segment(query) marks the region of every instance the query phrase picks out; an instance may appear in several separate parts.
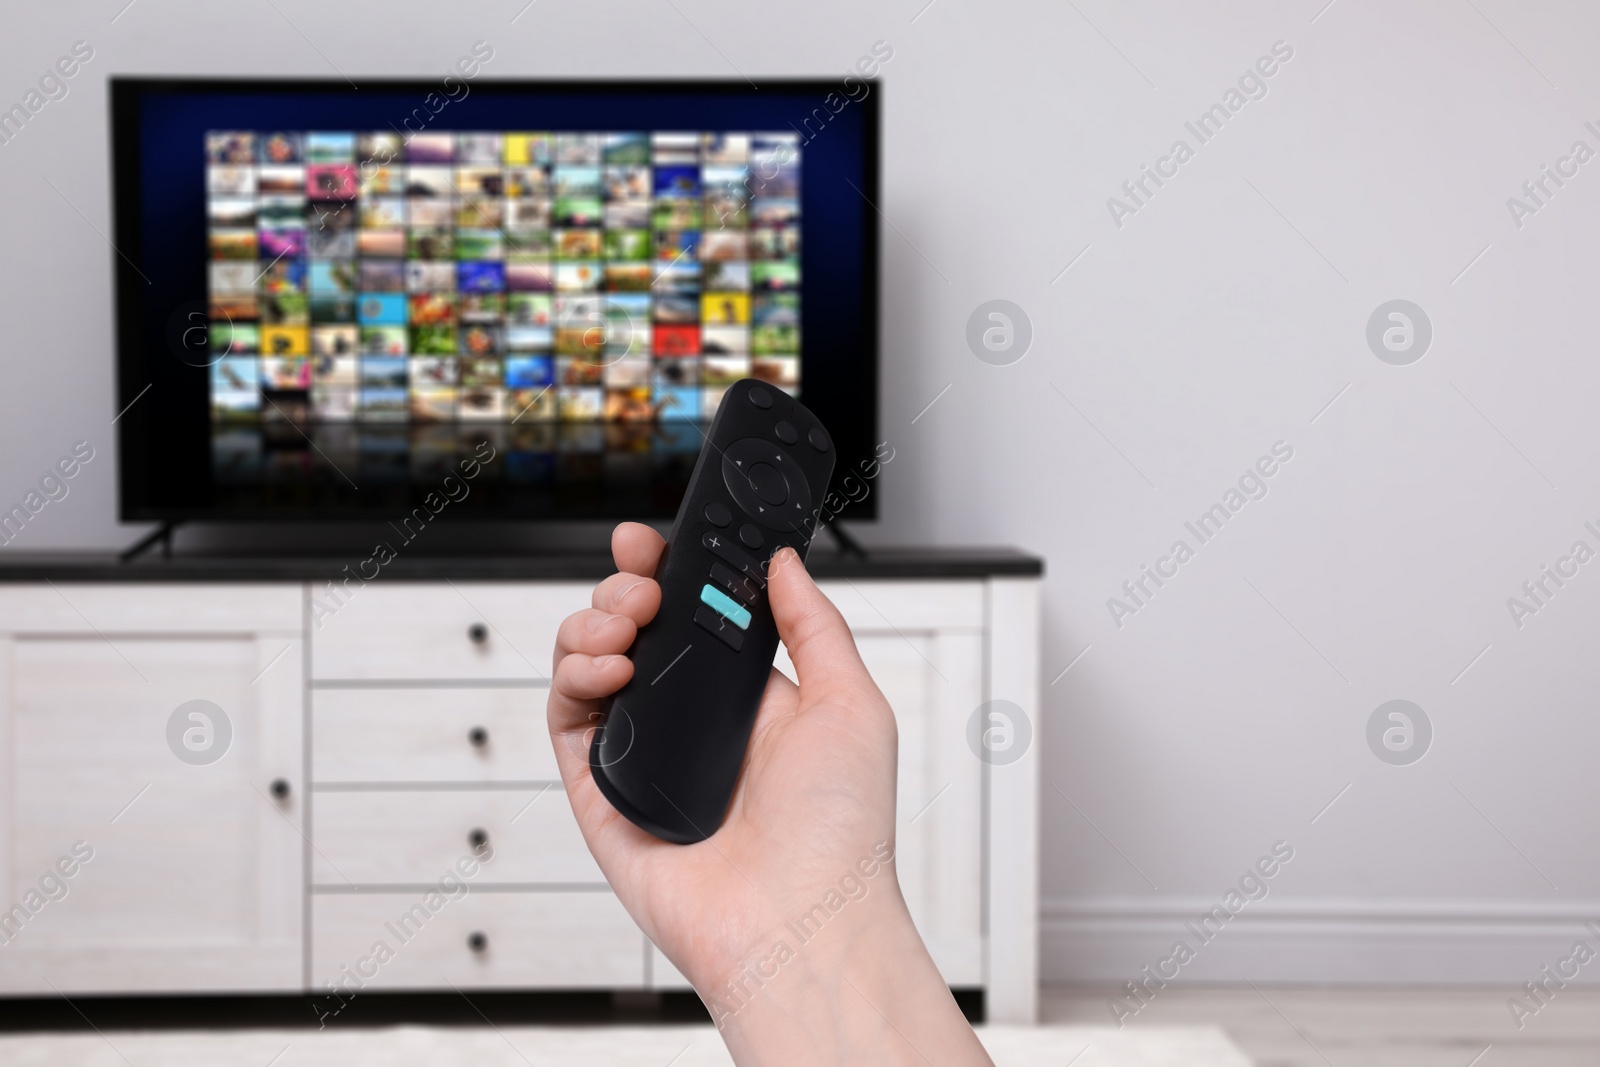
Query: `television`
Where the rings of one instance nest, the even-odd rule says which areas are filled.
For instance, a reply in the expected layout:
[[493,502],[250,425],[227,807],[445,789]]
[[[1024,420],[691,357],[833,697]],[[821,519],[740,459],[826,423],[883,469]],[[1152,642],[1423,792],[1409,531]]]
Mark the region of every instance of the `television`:
[[[724,389],[749,376],[793,393],[829,427],[838,449],[836,481],[875,455],[878,384],[879,84],[869,80],[614,80],[510,81],[460,75],[437,81],[113,77],[110,86],[117,317],[121,519],[207,522],[384,518],[437,498],[446,477],[470,471],[474,482],[456,512],[477,519],[650,520],[674,515]],[[848,506],[845,518],[876,518],[876,493]]]

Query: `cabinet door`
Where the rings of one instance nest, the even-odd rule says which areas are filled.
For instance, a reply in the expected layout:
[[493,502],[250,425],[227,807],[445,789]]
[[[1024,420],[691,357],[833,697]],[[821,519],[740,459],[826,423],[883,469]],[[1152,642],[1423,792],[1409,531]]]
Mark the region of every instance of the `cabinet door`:
[[896,713],[899,740],[896,869],[909,910],[947,984],[975,987],[983,983],[982,904],[982,817],[983,765],[965,745],[966,722],[981,702],[981,638],[974,633],[857,633],[862,658]]
[[[304,879],[301,639],[297,632],[169,634],[119,631],[115,598],[95,611],[97,632],[15,633],[0,639],[0,709],[9,728],[0,734],[0,894],[0,938],[9,938],[0,958],[0,991],[17,993],[206,991],[289,990],[301,987]],[[169,721],[179,706],[198,698],[221,707],[232,733],[225,750],[213,763],[181,760],[169,740]],[[184,713],[191,759],[204,759],[207,723]],[[126,589],[130,620],[135,602],[160,599],[163,591]],[[280,778],[290,787],[286,797],[275,799],[271,784]],[[209,745],[220,744],[221,723],[212,721]],[[284,588],[282,596],[297,601],[297,589]]]
[[[946,981],[953,986],[978,986],[984,983],[983,876],[984,765],[966,745],[967,721],[983,700],[983,611],[981,587],[976,583],[848,582],[826,584],[825,590],[845,615],[867,668],[895,711],[899,738],[897,801],[897,874],[911,913]],[[792,679],[796,672],[781,645],[775,665]]]

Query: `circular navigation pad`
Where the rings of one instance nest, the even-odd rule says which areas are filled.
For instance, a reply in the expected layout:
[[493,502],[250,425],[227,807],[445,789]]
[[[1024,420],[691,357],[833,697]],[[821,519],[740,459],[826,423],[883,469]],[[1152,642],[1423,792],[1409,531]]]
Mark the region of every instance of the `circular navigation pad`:
[[803,524],[811,509],[811,495],[805,477],[798,464],[776,445],[762,438],[744,438],[724,450],[722,468],[725,485],[739,507],[761,524],[771,529],[785,531],[804,531]]
[[786,480],[781,472],[766,463],[755,463],[746,471],[746,475],[758,497],[768,505],[780,506],[786,502],[788,493]]

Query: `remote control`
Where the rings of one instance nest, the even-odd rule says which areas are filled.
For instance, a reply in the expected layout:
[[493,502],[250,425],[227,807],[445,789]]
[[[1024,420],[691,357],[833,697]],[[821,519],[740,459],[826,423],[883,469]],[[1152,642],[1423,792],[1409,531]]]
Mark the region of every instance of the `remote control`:
[[748,378],[728,388],[710,428],[656,572],[662,595],[657,616],[640,630],[628,654],[635,670],[630,681],[610,699],[589,751],[593,778],[607,800],[634,824],[665,841],[686,844],[705,839],[721,827],[780,639],[766,595],[767,563],[785,545],[805,558],[835,461],[831,439],[815,416],[786,393]]

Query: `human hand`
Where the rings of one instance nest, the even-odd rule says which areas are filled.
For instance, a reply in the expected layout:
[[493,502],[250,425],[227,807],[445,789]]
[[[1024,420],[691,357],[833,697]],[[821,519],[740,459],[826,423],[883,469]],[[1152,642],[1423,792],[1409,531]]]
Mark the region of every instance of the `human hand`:
[[876,1062],[917,1062],[926,1058],[912,1041],[937,1049],[942,1062],[988,1063],[917,935],[894,874],[896,731],[893,712],[868,674],[842,616],[810,578],[798,556],[786,548],[771,563],[768,592],[777,627],[796,669],[798,686],[773,669],[753,729],[746,760],[723,824],[709,839],[690,845],[668,844],[637,828],[609,805],[591,778],[587,753],[606,697],[623,687],[633,672],[625,650],[660,607],[661,591],[652,577],[666,543],[648,526],[626,522],[614,530],[612,548],[619,572],[598,584],[590,608],[567,618],[558,633],[547,719],[568,797],[587,843],[618,897],[641,928],[696,987],[738,1058],[812,1063],[860,1055]]

